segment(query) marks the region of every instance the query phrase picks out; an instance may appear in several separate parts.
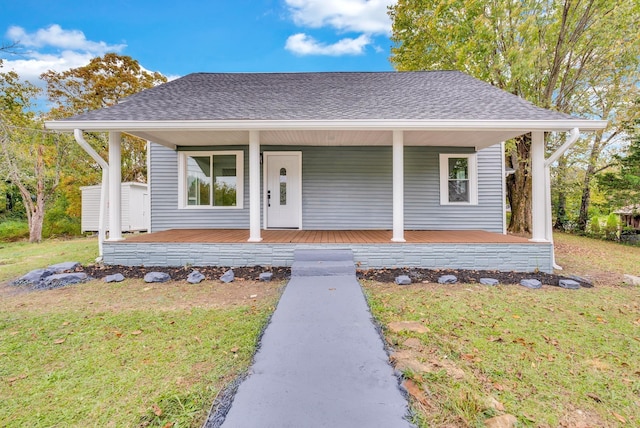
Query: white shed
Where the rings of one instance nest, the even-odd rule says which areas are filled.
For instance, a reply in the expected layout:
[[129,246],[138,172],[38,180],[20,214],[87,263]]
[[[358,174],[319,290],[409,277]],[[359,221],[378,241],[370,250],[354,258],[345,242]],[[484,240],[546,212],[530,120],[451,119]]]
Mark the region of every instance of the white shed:
[[[126,182],[121,185],[122,232],[126,232],[145,231],[149,230],[149,222],[148,203],[149,197],[147,184],[134,182]],[[81,223],[81,228],[82,232],[97,232],[99,222],[100,202],[101,186],[99,185],[81,187],[82,206]],[[108,230],[108,214],[105,219],[107,223],[106,227]]]

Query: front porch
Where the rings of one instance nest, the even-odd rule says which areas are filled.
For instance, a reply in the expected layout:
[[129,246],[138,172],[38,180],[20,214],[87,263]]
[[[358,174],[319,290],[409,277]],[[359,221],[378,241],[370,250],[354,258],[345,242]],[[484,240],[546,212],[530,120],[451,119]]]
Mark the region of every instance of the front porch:
[[104,245],[104,260],[106,264],[158,266],[210,265],[235,267],[244,266],[291,266],[295,249],[351,249],[360,268],[416,267],[438,269],[459,269],[552,272],[552,244],[545,242],[533,242],[523,238],[477,230],[455,230],[405,231],[406,242],[391,242],[392,230],[263,230],[261,242],[247,242],[249,231],[238,229],[173,229],[160,232],[132,236],[123,241],[107,241]]

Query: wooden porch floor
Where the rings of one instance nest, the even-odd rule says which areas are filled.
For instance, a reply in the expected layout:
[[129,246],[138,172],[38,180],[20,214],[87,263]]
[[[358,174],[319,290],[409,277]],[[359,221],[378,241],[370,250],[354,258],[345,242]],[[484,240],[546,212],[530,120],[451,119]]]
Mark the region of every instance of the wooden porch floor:
[[[313,244],[368,244],[391,243],[392,232],[388,230],[262,230],[262,243],[290,243]],[[124,242],[151,243],[246,243],[249,237],[249,231],[242,229],[173,229],[165,231],[128,236]],[[449,230],[427,231],[412,231],[406,230],[405,234],[406,244],[439,243],[504,243],[530,243],[526,238],[477,230],[453,231]]]

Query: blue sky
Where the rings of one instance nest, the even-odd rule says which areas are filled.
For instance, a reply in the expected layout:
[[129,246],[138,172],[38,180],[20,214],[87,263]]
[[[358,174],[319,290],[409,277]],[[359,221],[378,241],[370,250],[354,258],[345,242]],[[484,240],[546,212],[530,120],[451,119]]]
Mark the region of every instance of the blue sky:
[[388,60],[391,43],[389,37],[391,24],[385,10],[396,0],[236,0],[229,1],[162,0],[0,0],[0,34],[4,43],[16,41],[22,45],[21,55],[4,55],[4,70],[13,69],[25,79],[35,83],[39,74],[49,69],[59,71],[84,65],[93,57],[109,52],[116,52],[136,58],[145,69],[160,72],[172,78],[195,72],[383,71],[392,69]]

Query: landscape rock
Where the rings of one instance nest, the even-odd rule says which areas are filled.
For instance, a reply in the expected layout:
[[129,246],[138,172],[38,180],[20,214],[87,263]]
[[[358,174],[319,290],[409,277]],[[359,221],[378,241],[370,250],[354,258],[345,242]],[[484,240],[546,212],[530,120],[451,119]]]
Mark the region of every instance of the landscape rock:
[[68,285],[80,283],[86,281],[88,278],[88,274],[81,272],[76,273],[63,273],[50,275],[41,280],[39,283],[34,286],[34,288],[39,289],[52,289],[62,287]]
[[170,280],[171,279],[169,274],[161,272],[157,272],[153,271],[155,272],[150,272],[145,275],[144,277],[144,281],[148,283],[162,283]]
[[268,282],[272,280],[273,277],[273,273],[271,272],[261,272],[259,276],[259,280],[262,281]]
[[590,288],[594,286],[593,281],[583,277],[575,275],[568,275],[567,278],[572,279],[580,283],[582,287]]
[[232,269],[228,269],[220,278],[220,280],[225,283],[229,283],[233,281],[235,276],[234,277],[234,273]]
[[628,274],[624,274],[624,281],[628,284],[636,286],[640,286],[640,277]]
[[120,273],[116,273],[116,274],[104,276],[104,282],[109,283],[117,282],[121,282],[126,278]]
[[411,280],[409,276],[405,275],[400,275],[395,278],[395,283],[399,285],[407,285],[411,284]]
[[523,279],[520,281],[520,285],[524,286],[531,289],[538,289],[542,287],[542,283],[539,280],[535,279]]
[[193,270],[188,276],[186,281],[192,284],[197,284],[204,280],[206,278],[205,277],[202,273],[197,270]]
[[57,274],[62,273],[68,271],[72,271],[76,269],[76,268],[80,266],[80,263],[76,262],[63,262],[61,263],[60,263],[48,266],[47,269],[51,269],[52,270]]
[[11,285],[31,285],[38,284],[41,280],[56,273],[53,269],[46,268],[44,269],[39,269],[33,270],[12,282]]
[[392,322],[388,324],[388,329],[392,332],[397,333],[401,331],[409,331],[419,333],[426,333],[430,332],[429,328],[417,321],[398,321],[396,322]]
[[580,283],[571,279],[560,279],[559,282],[559,286],[566,289],[579,289],[580,287]]
[[454,275],[443,275],[438,278],[438,283],[443,284],[453,284],[457,283],[457,277]]
[[479,282],[484,285],[495,286],[499,284],[499,280],[492,278],[480,278],[480,280]]
[[514,415],[506,414],[504,415],[498,416],[485,420],[485,426],[488,428],[511,428],[516,427],[517,423],[517,419]]

